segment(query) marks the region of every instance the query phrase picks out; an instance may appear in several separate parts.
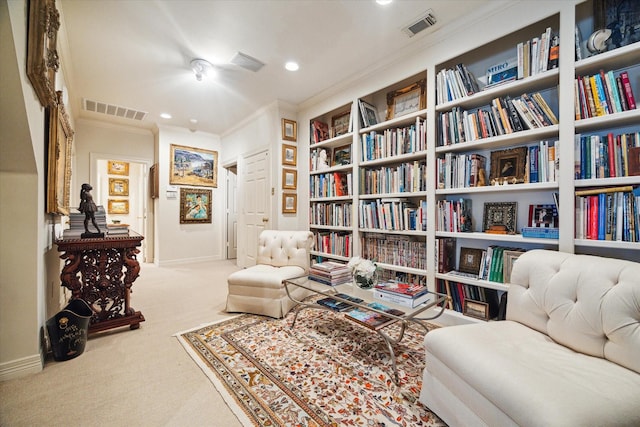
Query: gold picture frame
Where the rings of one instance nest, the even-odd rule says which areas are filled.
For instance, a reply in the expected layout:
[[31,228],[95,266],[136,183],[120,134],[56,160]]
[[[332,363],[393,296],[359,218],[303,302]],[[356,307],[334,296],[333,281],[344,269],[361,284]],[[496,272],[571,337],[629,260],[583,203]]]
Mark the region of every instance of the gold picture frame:
[[291,169],[283,168],[282,173],[282,189],[295,190],[297,189],[297,170]]
[[47,107],[55,105],[57,101],[55,86],[55,75],[60,65],[57,50],[57,35],[60,25],[60,16],[55,4],[55,0],[32,0],[28,1],[29,15],[27,49],[27,60],[26,73],[42,106]]
[[180,188],[180,224],[197,223],[212,223],[212,190],[208,189],[184,188]]
[[124,161],[118,161],[108,160],[108,174],[114,175],[129,176],[129,163]]
[[483,320],[490,320],[489,304],[477,301],[469,300],[465,299],[464,302],[463,313],[464,315]]
[[526,171],[526,162],[528,147],[517,147],[515,148],[496,151],[491,152],[491,160],[490,181],[491,185],[508,183],[509,184],[524,183]]
[[62,101],[62,92],[57,92],[58,101],[48,108],[49,132],[48,154],[47,163],[48,168],[47,173],[47,203],[46,212],[52,214],[69,215],[71,171],[71,158],[73,137],[74,133],[71,127],[70,122]]
[[297,193],[283,193],[282,202],[282,213],[297,213]]
[[297,166],[297,147],[292,145],[284,144],[282,146],[282,164],[284,165]]
[[108,214],[129,214],[129,199],[108,199]]
[[292,120],[282,118],[282,139],[284,140],[296,142],[297,140],[297,122]]
[[426,78],[401,89],[390,92],[387,95],[387,110],[386,119],[388,120],[418,111],[426,108]]
[[170,185],[185,185],[211,187],[217,188],[218,151],[172,144],[170,146]]
[[109,196],[129,196],[129,178],[109,178]]

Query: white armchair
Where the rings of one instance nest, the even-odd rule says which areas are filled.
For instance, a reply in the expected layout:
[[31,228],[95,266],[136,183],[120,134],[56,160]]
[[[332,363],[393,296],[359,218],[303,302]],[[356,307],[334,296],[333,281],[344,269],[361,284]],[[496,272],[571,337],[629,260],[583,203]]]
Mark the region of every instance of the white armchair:
[[[288,297],[283,284],[283,280],[306,275],[309,273],[309,262],[310,250],[313,244],[313,234],[308,231],[297,231],[265,230],[259,235],[257,265],[232,273],[228,278],[228,294],[226,306],[226,312],[244,312],[280,318],[286,314],[297,304]],[[309,296],[309,292],[301,288],[290,289],[292,297],[299,300]]]

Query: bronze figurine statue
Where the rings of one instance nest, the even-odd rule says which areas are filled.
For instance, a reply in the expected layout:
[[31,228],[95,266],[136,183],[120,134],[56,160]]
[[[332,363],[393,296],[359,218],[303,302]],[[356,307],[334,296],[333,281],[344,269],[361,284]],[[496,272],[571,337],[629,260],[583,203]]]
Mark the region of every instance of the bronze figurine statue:
[[[80,204],[78,210],[85,215],[84,223],[85,233],[82,234],[82,237],[104,237],[104,233],[102,233],[95,219],[95,212],[97,211],[97,207],[90,192],[92,190],[92,186],[88,183],[84,183],[81,188],[80,197]],[[97,233],[93,233],[89,232],[89,226],[88,228],[89,220],[97,230]]]

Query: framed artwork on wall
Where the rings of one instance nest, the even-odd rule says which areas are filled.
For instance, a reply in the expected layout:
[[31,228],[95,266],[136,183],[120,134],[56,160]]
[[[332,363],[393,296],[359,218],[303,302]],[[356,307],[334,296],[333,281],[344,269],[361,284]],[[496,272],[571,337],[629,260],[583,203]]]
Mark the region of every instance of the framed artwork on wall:
[[282,118],[282,139],[284,140],[296,142],[297,140],[297,122],[292,120]]
[[210,150],[171,144],[170,147],[170,185],[185,185],[211,187],[217,187],[218,152]]
[[297,213],[297,194],[293,193],[283,193],[282,204],[282,213]]
[[282,170],[282,189],[288,189],[293,190],[297,189],[297,171],[293,169],[286,169],[286,168]]
[[129,199],[108,199],[108,214],[129,214]]
[[286,144],[282,144],[282,164],[284,165],[297,166],[297,150],[296,146]]
[[108,160],[108,174],[115,175],[129,176],[129,163],[122,161],[116,161]]
[[57,100],[55,90],[55,76],[60,64],[57,51],[57,35],[60,24],[59,13],[55,6],[55,0],[32,0],[28,1],[29,15],[27,49],[27,60],[26,73],[42,106],[47,107],[56,104]]
[[69,215],[71,171],[71,159],[73,134],[67,113],[62,102],[62,93],[58,92],[58,102],[48,109],[49,117],[48,153],[47,172],[47,205],[46,212],[52,214]]
[[157,163],[150,167],[149,174],[150,198],[154,199],[159,197],[159,184],[158,167]]
[[129,178],[109,178],[109,196],[129,196]]
[[212,223],[212,190],[206,189],[184,188],[180,188],[180,224],[197,223]]

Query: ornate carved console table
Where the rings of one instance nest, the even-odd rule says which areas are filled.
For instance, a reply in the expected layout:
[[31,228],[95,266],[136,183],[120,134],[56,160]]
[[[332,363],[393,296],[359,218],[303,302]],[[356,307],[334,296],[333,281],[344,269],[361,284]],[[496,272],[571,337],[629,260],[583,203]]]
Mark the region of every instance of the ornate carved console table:
[[127,325],[132,329],[137,329],[145,319],[140,311],[135,311],[130,305],[130,296],[132,285],[139,275],[140,267],[136,257],[144,237],[132,232],[127,236],[80,239],[64,239],[55,241],[59,251],[64,253],[59,257],[65,260],[61,275],[61,284],[72,292],[72,299],[81,298],[89,304],[94,312],[90,322],[89,333],[97,332]]

